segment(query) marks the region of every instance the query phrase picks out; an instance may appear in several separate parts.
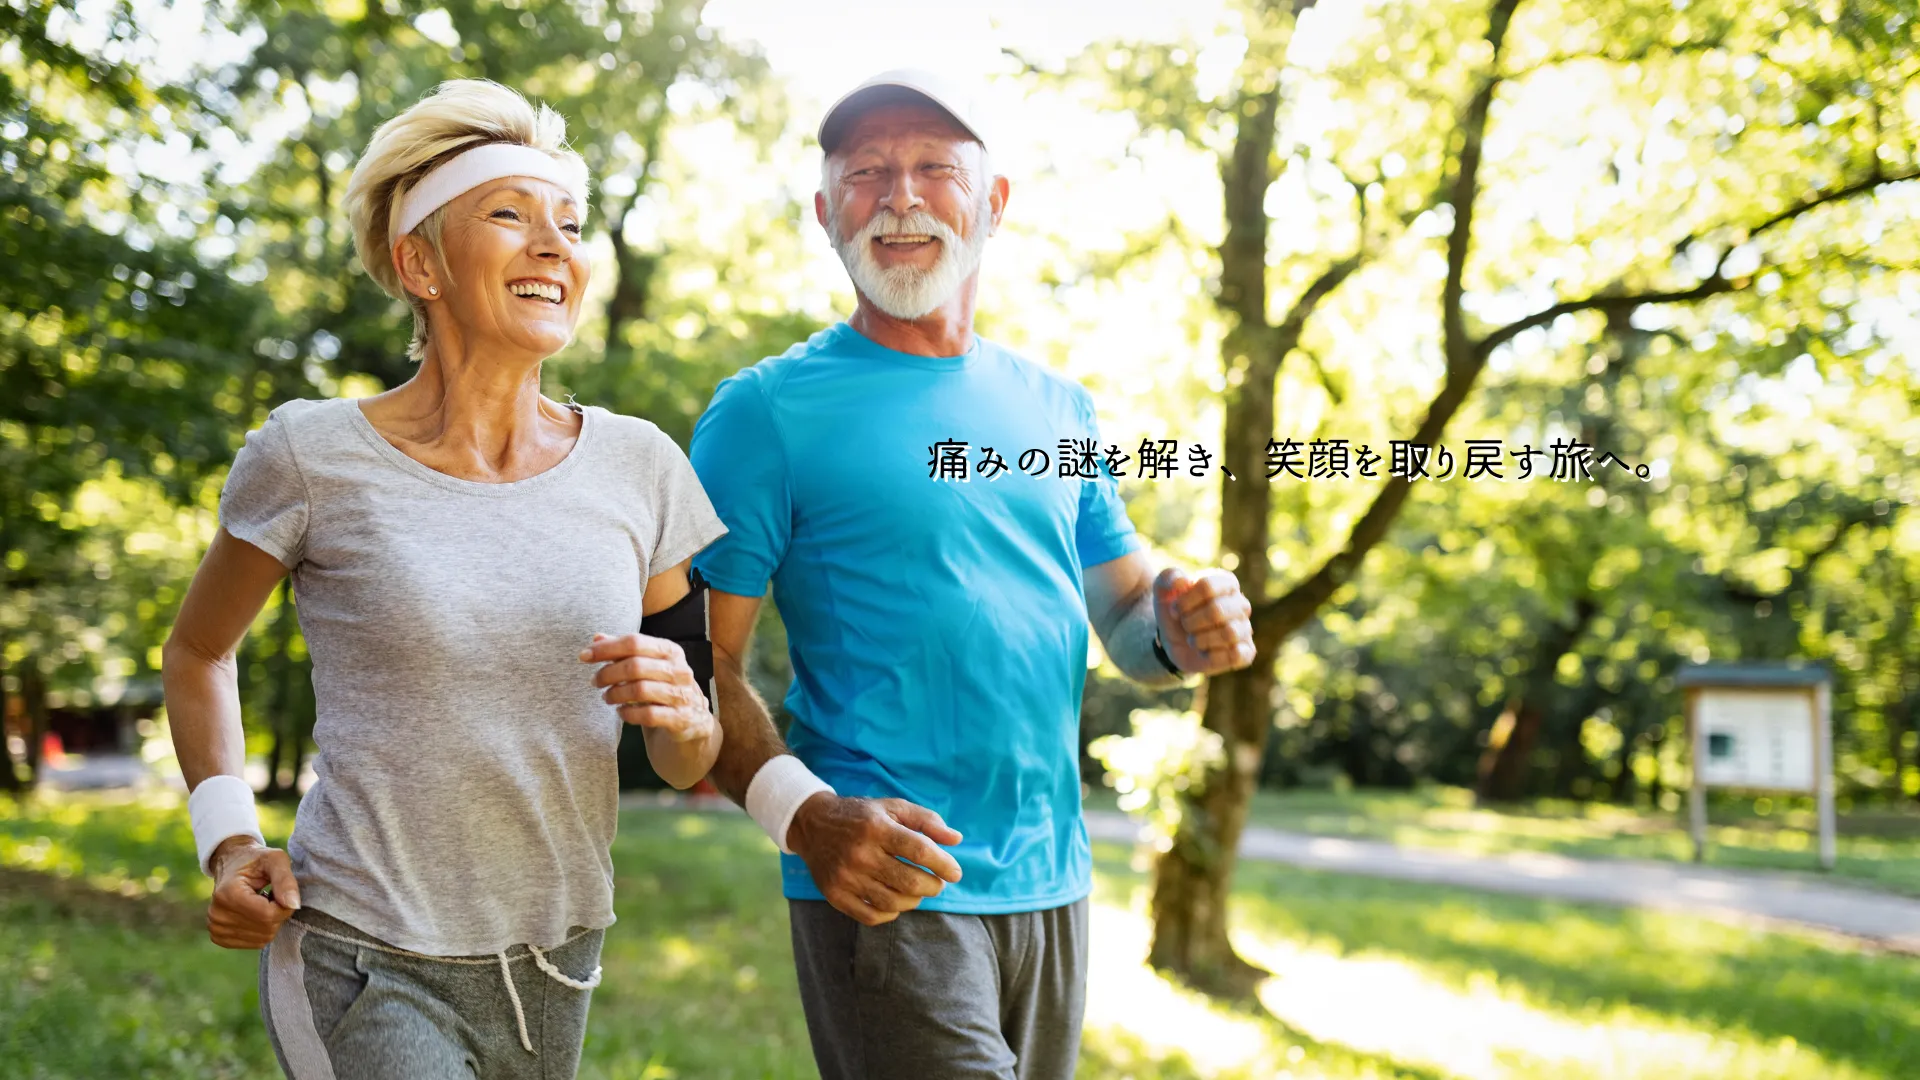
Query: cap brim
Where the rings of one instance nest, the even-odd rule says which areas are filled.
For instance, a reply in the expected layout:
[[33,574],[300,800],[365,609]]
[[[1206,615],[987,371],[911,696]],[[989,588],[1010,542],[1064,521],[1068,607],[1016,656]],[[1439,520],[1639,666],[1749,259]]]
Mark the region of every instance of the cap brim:
[[961,111],[931,91],[910,84],[889,82],[865,84],[846,94],[827,110],[818,128],[817,137],[824,153],[831,154],[836,150],[840,141],[863,113],[881,106],[902,103],[927,104],[939,109],[957,126],[977,142],[986,143],[983,135],[962,117]]

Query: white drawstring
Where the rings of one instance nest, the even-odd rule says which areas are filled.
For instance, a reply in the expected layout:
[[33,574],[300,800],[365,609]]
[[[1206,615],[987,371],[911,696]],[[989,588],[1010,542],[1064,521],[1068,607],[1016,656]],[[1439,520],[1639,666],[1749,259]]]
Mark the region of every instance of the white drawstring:
[[497,956],[502,976],[506,986],[518,1027],[518,1032],[522,1045],[529,1053],[536,1054],[529,1037],[521,1001],[513,980],[507,954],[503,949]]
[[584,991],[592,990],[600,984],[602,975],[602,968],[598,965],[585,981],[572,979],[550,962],[543,951],[537,947],[528,945],[538,967],[556,981],[573,989]]
[[[600,984],[603,969],[598,965],[585,981],[576,980],[568,976],[549,961],[544,952],[537,947],[528,945],[528,949],[539,969],[554,980],[573,989],[584,991],[592,990]],[[507,953],[503,950],[497,956],[502,975],[514,1013],[521,1043],[530,1054],[538,1055],[531,1042],[527,1027],[522,1004],[513,979]]]

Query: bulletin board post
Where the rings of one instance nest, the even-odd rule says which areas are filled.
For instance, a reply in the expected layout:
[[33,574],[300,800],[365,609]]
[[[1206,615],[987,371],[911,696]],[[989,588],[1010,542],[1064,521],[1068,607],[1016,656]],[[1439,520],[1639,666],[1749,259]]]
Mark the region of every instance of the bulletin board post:
[[1813,795],[1816,801],[1819,864],[1831,871],[1837,857],[1830,676],[1823,668],[1796,664],[1743,663],[1688,666],[1679,671],[1677,681],[1683,692],[1692,774],[1689,790],[1689,822],[1695,862],[1705,862],[1707,846],[1707,791],[1708,787]]

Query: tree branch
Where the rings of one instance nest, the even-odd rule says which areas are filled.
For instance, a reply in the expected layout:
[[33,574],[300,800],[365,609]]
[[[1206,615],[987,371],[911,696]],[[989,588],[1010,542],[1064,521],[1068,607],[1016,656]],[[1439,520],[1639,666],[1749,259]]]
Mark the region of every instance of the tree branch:
[[1630,51],[1622,53],[1596,52],[1559,54],[1546,57],[1535,63],[1509,72],[1506,76],[1506,81],[1517,82],[1547,68],[1587,60],[1616,64],[1639,63],[1656,57],[1669,58],[1696,52],[1714,51],[1724,47],[1724,38],[1717,37],[1671,44],[1647,42]]
[[1808,199],[1775,215],[1749,230],[1745,237],[1749,241],[1764,232],[1825,204],[1846,199],[1888,184],[1920,179],[1920,170],[1911,170],[1903,173],[1888,175],[1881,173],[1876,160],[1875,174],[1858,182]]
[[[1454,230],[1448,241],[1448,272],[1442,300],[1447,363],[1446,377],[1414,436],[1415,441],[1433,443],[1468,395],[1484,359],[1473,352],[1461,305],[1483,141],[1494,96],[1501,81],[1501,61],[1505,37],[1520,0],[1494,0],[1485,40],[1492,47],[1486,74],[1461,114],[1458,158],[1448,199],[1454,210]],[[1253,616],[1256,648],[1268,654],[1303,624],[1356,572],[1369,551],[1385,536],[1411,490],[1408,477],[1391,477],[1350,532],[1343,548],[1283,595],[1257,604]]]
[[[1092,280],[1112,280],[1136,261],[1160,253],[1169,243],[1188,248],[1199,248],[1204,246],[1181,221],[1177,215],[1170,214],[1166,219],[1142,230],[1122,235],[1120,248],[1090,252],[1069,270],[1069,274],[1047,283],[1077,284]],[[1062,240],[1061,247],[1071,249],[1072,245]]]
[[1307,321],[1322,303],[1365,262],[1364,237],[1362,245],[1346,258],[1327,267],[1302,293],[1279,324],[1274,327],[1274,350],[1278,360],[1297,348]]
[[[1733,250],[1731,246],[1720,257],[1711,273],[1698,284],[1689,288],[1638,293],[1602,293],[1575,300],[1564,301],[1502,327],[1486,335],[1474,347],[1475,358],[1482,361],[1494,350],[1526,330],[1546,325],[1563,315],[1591,310],[1614,311],[1650,304],[1687,302],[1746,288],[1753,278],[1727,279],[1722,272],[1727,255]],[[1856,196],[1887,184],[1920,179],[1920,169],[1898,174],[1869,178],[1807,199],[1775,214],[1745,230],[1742,243],[1824,205]]]
[[1315,372],[1316,378],[1335,406],[1343,405],[1346,397],[1345,393],[1332,378],[1323,361],[1316,351],[1304,348],[1297,350],[1304,355]]
[[1791,572],[1786,586],[1775,592],[1763,593],[1723,574],[1717,578],[1723,592],[1728,599],[1743,603],[1778,602],[1803,589],[1811,578],[1817,563],[1839,548],[1854,529],[1864,525],[1890,525],[1898,508],[1897,502],[1881,522],[1875,520],[1883,516],[1875,513],[1870,504],[1863,504],[1840,518],[1829,537],[1817,547],[1804,555],[1800,566]]
[[1575,300],[1565,301],[1502,327],[1483,338],[1473,347],[1476,359],[1483,360],[1496,348],[1527,330],[1549,324],[1563,315],[1592,310],[1611,311],[1623,309],[1630,310],[1649,304],[1687,302],[1734,290],[1741,286],[1715,274],[1692,288],[1658,292],[1599,294]]
[[1469,369],[1473,359],[1463,306],[1465,270],[1471,247],[1472,229],[1483,143],[1492,102],[1502,80],[1500,69],[1504,39],[1519,0],[1496,0],[1490,13],[1486,40],[1492,48],[1487,72],[1466,107],[1459,126],[1461,142],[1448,201],[1455,217],[1447,245],[1447,271],[1442,295],[1443,343],[1450,380]]

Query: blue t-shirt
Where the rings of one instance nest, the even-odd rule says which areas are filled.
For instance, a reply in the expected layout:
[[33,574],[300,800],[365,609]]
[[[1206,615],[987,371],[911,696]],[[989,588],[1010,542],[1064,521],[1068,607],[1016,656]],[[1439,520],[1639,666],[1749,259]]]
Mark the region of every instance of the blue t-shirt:
[[[794,719],[787,739],[794,753],[842,796],[897,797],[934,809],[965,838],[952,849],[964,878],[920,905],[926,909],[981,914],[1041,910],[1077,901],[1091,890],[1091,857],[1082,816],[1077,741],[1089,635],[1082,570],[1127,554],[1140,544],[1105,468],[1093,479],[1058,476],[1061,440],[1098,440],[1094,408],[1085,389],[980,337],[959,357],[921,357],[884,348],[843,323],[723,381],[692,435],[690,460],[729,533],[695,557],[695,566],[717,590],[760,597],[769,580],[788,635],[794,680],[785,702]],[[966,441],[967,480],[933,478],[936,443]],[[801,859],[782,856],[786,897],[822,899]],[[1047,455],[1045,475],[1020,471],[1028,449]],[[989,480],[976,471],[989,449],[1007,468]]]

